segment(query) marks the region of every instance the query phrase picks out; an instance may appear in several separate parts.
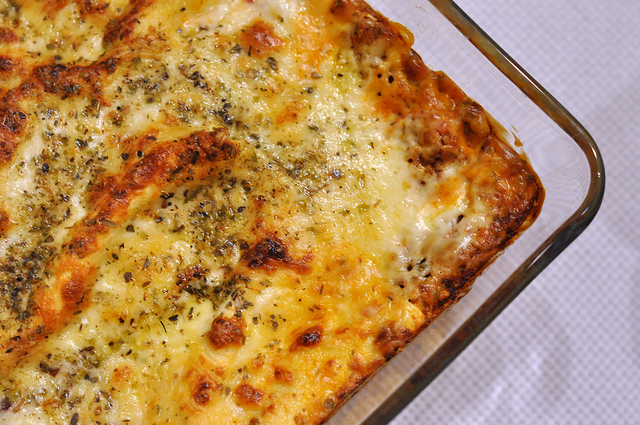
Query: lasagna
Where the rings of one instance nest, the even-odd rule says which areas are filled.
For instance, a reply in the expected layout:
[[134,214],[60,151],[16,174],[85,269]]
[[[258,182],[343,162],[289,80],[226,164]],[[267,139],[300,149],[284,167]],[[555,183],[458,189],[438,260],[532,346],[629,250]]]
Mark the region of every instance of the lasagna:
[[356,0],[0,0],[0,422],[15,424],[319,424],[326,420],[360,385],[464,293],[485,266],[535,219],[543,198],[543,187],[527,162],[506,143],[499,126],[443,73],[430,70],[412,49],[412,33]]

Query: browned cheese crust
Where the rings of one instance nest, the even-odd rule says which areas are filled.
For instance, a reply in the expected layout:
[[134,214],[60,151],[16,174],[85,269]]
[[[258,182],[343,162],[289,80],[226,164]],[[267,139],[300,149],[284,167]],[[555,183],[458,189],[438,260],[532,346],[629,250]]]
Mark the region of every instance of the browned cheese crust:
[[412,35],[359,0],[197,0],[102,0],[0,1],[0,419],[15,423],[321,424],[375,372],[467,291],[484,268],[537,218],[545,194],[540,182],[526,160],[504,141],[504,130],[444,74],[429,69],[412,47]]
[[[349,37],[368,83],[367,91],[377,96],[377,111],[399,121],[409,116],[416,119],[417,144],[407,149],[407,161],[427,175],[440,173],[450,163],[474,163],[466,172],[475,174],[471,178],[476,179],[473,196],[491,205],[492,223],[478,230],[477,241],[457,253],[457,257],[441,275],[430,277],[419,286],[423,311],[429,316],[435,317],[468,290],[467,286],[489,261],[510,243],[525,223],[530,224],[538,214],[544,194],[541,184],[526,162],[510,147],[501,140],[484,109],[468,97],[444,73],[431,71],[408,43],[406,31],[390,22],[363,2],[347,0],[338,0],[331,10],[335,17],[356,22]],[[384,65],[373,64],[382,57]]]

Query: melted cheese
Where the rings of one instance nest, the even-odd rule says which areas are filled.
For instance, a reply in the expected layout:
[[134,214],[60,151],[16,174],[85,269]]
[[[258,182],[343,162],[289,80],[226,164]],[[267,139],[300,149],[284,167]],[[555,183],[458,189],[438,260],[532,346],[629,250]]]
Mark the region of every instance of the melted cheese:
[[191,423],[320,423],[370,375],[467,289],[473,277],[534,216],[543,195],[533,172],[492,131],[483,110],[440,74],[427,70],[411,51],[409,33],[357,1],[83,1],[0,2],[0,26],[16,36],[0,43],[0,54],[15,72],[0,89],[3,143],[0,160],[0,319],[3,323],[0,344],[0,420],[10,423],[135,424]]

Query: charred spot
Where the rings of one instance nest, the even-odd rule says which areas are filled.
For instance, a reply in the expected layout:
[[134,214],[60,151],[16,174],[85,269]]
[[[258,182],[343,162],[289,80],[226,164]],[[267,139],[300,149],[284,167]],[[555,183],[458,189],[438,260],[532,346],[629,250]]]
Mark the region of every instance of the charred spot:
[[287,383],[292,383],[293,381],[293,376],[292,372],[282,367],[278,366],[277,366],[275,367],[274,368],[274,377],[277,381]]
[[284,243],[274,235],[272,235],[264,239],[253,246],[250,250],[245,253],[245,259],[249,267],[253,269],[256,269],[276,263],[291,263],[292,259],[288,254]]
[[462,285],[460,286],[462,286],[467,282],[473,278],[475,276],[476,272],[472,269],[467,268],[465,264],[463,264],[459,266],[459,273]]
[[61,64],[53,64],[51,65],[47,65],[36,68],[35,73],[37,78],[43,85],[45,91],[54,94],[71,94],[75,89],[76,93],[80,90],[70,81],[67,81],[65,77],[68,73],[69,69],[65,66]]
[[269,24],[262,20],[260,20],[245,28],[240,37],[240,42],[246,50],[260,57],[264,57],[271,53],[279,50],[285,43],[280,37],[276,35],[273,29]]
[[81,13],[86,15],[97,14],[103,13],[109,6],[109,2],[102,2],[94,0],[81,0],[80,5]]
[[323,334],[323,329],[319,326],[314,326],[306,330],[296,337],[295,342],[290,346],[290,351],[295,351],[304,348],[311,348],[316,346],[321,343]]
[[101,95],[100,85],[98,80],[105,74],[111,74],[115,71],[118,61],[116,58],[109,58],[102,61],[85,66],[76,66],[68,67],[62,64],[57,63],[40,66],[34,69],[34,80],[39,82],[45,92],[61,96],[64,98],[88,93],[89,92],[95,95]]
[[25,113],[19,110],[5,107],[0,108],[0,134],[6,133],[10,133],[19,134],[23,131],[27,117]]
[[139,22],[138,18],[141,13],[155,1],[153,0],[133,0],[125,12],[114,20],[107,26],[103,40],[103,44],[110,44],[114,42],[128,38],[133,32]]
[[206,275],[207,270],[198,265],[187,267],[187,268],[178,273],[177,277],[178,281],[177,285],[182,286],[188,285],[190,282],[202,279]]
[[0,55],[0,74],[7,73],[7,74],[13,72],[17,66],[17,61],[14,59],[8,56],[4,55]]
[[237,156],[237,149],[236,144],[231,141],[227,136],[226,129],[219,128],[212,131],[203,131],[193,133],[183,140],[189,145],[193,145],[198,148],[199,152],[196,157],[195,152],[192,152],[188,162],[196,163],[201,155],[205,157],[207,161],[213,162],[213,161],[229,159]]
[[6,107],[0,107],[0,163],[7,162],[11,159],[13,154],[19,143],[17,136],[24,132],[27,118],[26,114],[19,110]]
[[406,345],[412,336],[412,332],[408,329],[399,329],[394,325],[383,327],[375,339],[375,345],[384,357],[388,360],[391,358]]
[[450,277],[442,278],[441,282],[443,286],[447,291],[448,295],[445,299],[440,300],[440,306],[450,301],[451,297],[455,295],[459,288],[463,286],[463,280],[458,276],[454,276]]
[[221,385],[212,381],[206,376],[201,376],[198,380],[193,391],[193,398],[195,402],[199,405],[204,406],[209,403],[211,398],[212,392],[220,390],[222,388]]
[[117,66],[118,60],[114,58],[109,58],[104,61],[99,63],[99,67],[104,70],[109,74],[113,74],[115,71]]
[[191,160],[190,158],[190,163],[191,165],[195,165],[199,157],[200,153],[199,151],[195,151],[193,154]]
[[242,406],[249,407],[255,407],[259,406],[264,396],[264,392],[262,390],[255,388],[245,382],[237,386],[234,392],[239,402]]
[[[195,265],[186,268],[178,273],[176,285],[180,287],[180,289],[190,294],[203,298],[207,296],[209,288],[206,287],[206,280],[205,276],[208,271],[207,269],[203,269],[200,265]],[[216,286],[215,289],[217,289],[221,286]],[[203,286],[203,280],[205,284]]]
[[6,27],[2,27],[1,29],[0,27],[0,44],[5,43],[13,43],[18,42],[20,38],[18,36],[12,29]]
[[228,318],[219,317],[214,320],[208,333],[207,336],[212,345],[217,349],[220,349],[230,347],[238,347],[243,345],[245,337],[243,331],[244,324],[242,317],[233,316]]

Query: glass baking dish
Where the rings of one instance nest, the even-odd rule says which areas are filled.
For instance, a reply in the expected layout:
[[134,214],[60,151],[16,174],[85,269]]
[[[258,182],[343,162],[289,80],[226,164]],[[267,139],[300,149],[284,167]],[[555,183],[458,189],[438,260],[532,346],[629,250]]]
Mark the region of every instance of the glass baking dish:
[[528,157],[545,187],[546,197],[541,213],[536,222],[503,253],[475,282],[471,291],[459,302],[443,314],[382,369],[329,420],[328,424],[386,424],[439,374],[540,272],[586,228],[596,214],[603,196],[605,180],[603,162],[596,144],[581,124],[560,104],[486,35],[455,3],[449,0],[406,0],[391,2],[368,0],[371,5],[390,19],[407,27],[415,36],[415,49],[431,69],[444,71],[471,97],[480,103],[507,130],[511,144]]

